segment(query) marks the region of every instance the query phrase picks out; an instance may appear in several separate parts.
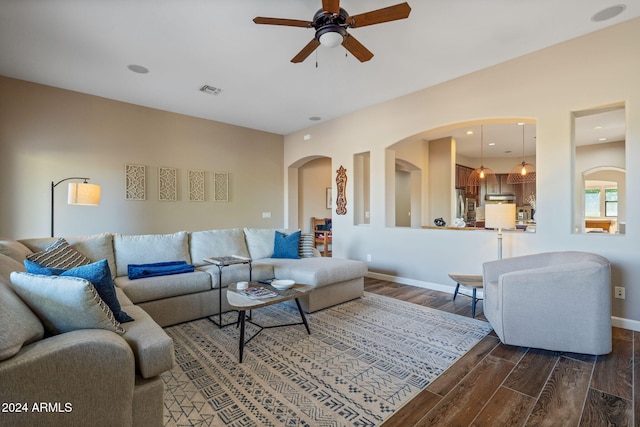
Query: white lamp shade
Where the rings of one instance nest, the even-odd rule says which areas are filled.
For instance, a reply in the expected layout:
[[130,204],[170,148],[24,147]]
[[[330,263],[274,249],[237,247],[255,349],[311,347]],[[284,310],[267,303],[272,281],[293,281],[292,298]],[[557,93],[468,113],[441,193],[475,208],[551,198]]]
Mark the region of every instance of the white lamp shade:
[[330,31],[326,32],[320,36],[319,41],[323,46],[332,48],[337,46],[341,44],[344,39],[343,35],[338,32]]
[[501,203],[497,204],[485,204],[485,228],[505,229],[516,228],[516,205],[512,203]]
[[68,183],[68,204],[75,205],[88,205],[95,206],[100,204],[100,195],[101,189],[99,185],[84,183]]

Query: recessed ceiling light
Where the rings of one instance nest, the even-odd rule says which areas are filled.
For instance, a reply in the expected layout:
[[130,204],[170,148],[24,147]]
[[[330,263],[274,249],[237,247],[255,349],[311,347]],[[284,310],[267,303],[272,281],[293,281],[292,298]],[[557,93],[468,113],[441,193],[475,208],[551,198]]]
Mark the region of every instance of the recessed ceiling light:
[[467,132],[466,130],[466,135],[472,135],[474,134],[473,130],[468,130]]
[[217,95],[221,93],[222,91],[222,89],[208,85],[203,85],[200,89],[202,92],[213,95]]
[[303,138],[306,142],[307,141],[311,139],[311,135],[309,134],[305,134]]
[[519,126],[523,126],[526,124],[523,122],[522,122],[515,123]]
[[487,145],[491,146],[495,146],[497,144],[494,142],[492,142]]
[[309,120],[314,121],[320,121],[321,119],[321,117],[317,116],[316,116],[309,117]]
[[603,138],[599,138],[598,141],[602,142],[607,141],[607,138],[605,137],[601,137]]
[[591,17],[591,21],[596,22],[602,22],[614,18],[620,14],[626,9],[626,5],[622,4],[606,8],[598,12]]
[[601,126],[596,126],[592,129],[597,130],[604,128]]
[[143,66],[134,64],[130,64],[132,65],[128,65],[127,67],[130,71],[141,74],[145,74],[149,72],[149,71],[150,70]]

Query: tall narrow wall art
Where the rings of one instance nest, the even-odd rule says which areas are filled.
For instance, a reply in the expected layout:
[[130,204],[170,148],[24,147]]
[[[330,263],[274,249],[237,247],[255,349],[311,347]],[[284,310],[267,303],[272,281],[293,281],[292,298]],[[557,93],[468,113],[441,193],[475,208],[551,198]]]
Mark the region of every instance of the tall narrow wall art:
[[188,170],[188,179],[189,201],[205,201],[205,172],[198,170]]
[[125,200],[146,200],[146,167],[142,165],[125,164]]
[[214,172],[214,200],[216,201],[227,202],[229,199],[229,173],[225,172]]
[[158,196],[160,201],[177,201],[177,171],[175,168],[167,167],[161,167],[157,170],[159,171],[158,178],[158,187],[159,191]]

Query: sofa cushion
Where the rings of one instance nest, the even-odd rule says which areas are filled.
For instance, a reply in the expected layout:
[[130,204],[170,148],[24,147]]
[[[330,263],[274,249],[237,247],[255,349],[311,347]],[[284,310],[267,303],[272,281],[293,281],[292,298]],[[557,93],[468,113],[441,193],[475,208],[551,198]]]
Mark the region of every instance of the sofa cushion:
[[275,236],[275,229],[244,228],[244,231],[246,243],[251,257],[253,260],[265,258],[269,258],[273,255]]
[[272,258],[280,258],[299,259],[299,247],[301,231],[299,229],[298,231],[288,234],[283,233],[279,231],[275,231],[274,242],[274,248]]
[[45,267],[62,268],[67,269],[91,263],[91,259],[85,256],[70,246],[64,238],[58,239],[44,250],[27,256],[26,258]]
[[113,235],[109,233],[96,234],[98,235],[66,237],[65,238],[74,249],[91,259],[92,261],[96,261],[106,259],[109,265],[109,268],[114,279],[116,275],[116,267],[113,243]]
[[25,267],[22,261],[18,261],[4,254],[0,254],[0,282],[10,285],[10,274],[15,271],[25,272]]
[[14,290],[39,318],[50,333],[55,334],[81,329],[103,329],[122,334],[124,331],[109,308],[100,297],[89,280],[73,277],[49,276],[37,275],[20,272],[13,272],[10,277]]
[[[246,264],[233,264],[235,265],[224,266],[222,272],[222,279],[223,287],[225,287],[232,283],[249,280],[249,266]],[[254,281],[273,279],[274,277],[273,267],[268,264],[256,263],[252,263],[251,278]],[[220,276],[218,267],[212,264],[208,264],[208,265],[197,267],[197,271],[206,272],[211,276],[211,284],[213,288],[218,288]]]
[[135,320],[122,310],[116,294],[115,287],[107,260],[103,259],[94,263],[83,266],[76,267],[68,270],[48,267],[43,267],[38,264],[28,260],[24,262],[28,273],[45,275],[50,276],[54,275],[83,278],[91,282],[101,298],[106,303],[113,313],[116,319],[122,323]]
[[208,264],[202,260],[205,258],[211,257],[230,256],[235,255],[248,258],[250,256],[245,239],[244,232],[240,229],[236,228],[234,229],[212,230],[194,232],[190,233],[190,252],[192,263],[196,266],[202,266]]
[[279,279],[290,279],[294,280],[298,283],[320,287],[365,276],[368,271],[367,264],[360,261],[339,258],[319,257],[312,258],[292,259],[277,259],[273,258],[261,260],[253,264],[267,264],[273,266],[275,277]]
[[136,306],[131,306],[126,308],[137,321],[121,325],[125,330],[123,337],[127,342],[131,348],[134,354],[136,362],[136,368],[142,377],[147,378],[152,378],[172,368],[175,361],[175,357],[173,341],[157,323],[142,309]]
[[20,263],[29,255],[30,255],[34,252],[22,243],[17,241],[5,239],[0,239],[0,254],[5,255]]
[[[23,345],[42,339],[44,335],[44,329],[42,324],[38,318],[18,296],[10,286],[3,273],[0,281],[0,361],[10,357],[17,353]],[[13,269],[10,267],[6,267],[14,263],[13,267],[20,268],[21,264],[5,255],[0,254],[0,268],[4,269]]]
[[161,262],[182,260],[188,263],[191,261],[189,252],[188,233],[184,231],[170,234],[136,235],[125,235],[117,234],[113,236],[114,247],[117,270],[117,276],[126,276],[128,272],[128,264],[144,264]]
[[115,279],[116,285],[122,289],[134,304],[177,296],[206,291],[211,290],[211,279],[209,275],[201,271],[194,271],[194,272],[164,276],[151,277],[131,280],[126,276],[120,276]]

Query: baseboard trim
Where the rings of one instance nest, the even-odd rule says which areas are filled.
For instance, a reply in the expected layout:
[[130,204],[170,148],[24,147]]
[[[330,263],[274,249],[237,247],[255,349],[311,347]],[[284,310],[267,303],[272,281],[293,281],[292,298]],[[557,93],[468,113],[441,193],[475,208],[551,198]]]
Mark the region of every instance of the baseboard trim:
[[453,294],[455,290],[455,286],[453,284],[450,286],[435,283],[416,280],[402,277],[379,273],[372,272],[368,272],[367,277],[375,279],[388,281],[390,282],[409,285],[427,289],[439,291],[448,293]]
[[[385,274],[372,272],[368,272],[367,277],[374,279],[383,280],[395,283],[404,284],[453,294],[455,290],[455,286],[450,286],[434,283]],[[640,332],[640,321],[612,316],[612,326],[624,329]],[[479,298],[482,298],[482,292],[479,292]]]
[[640,332],[640,321],[623,318],[612,316],[612,326],[621,328]]

